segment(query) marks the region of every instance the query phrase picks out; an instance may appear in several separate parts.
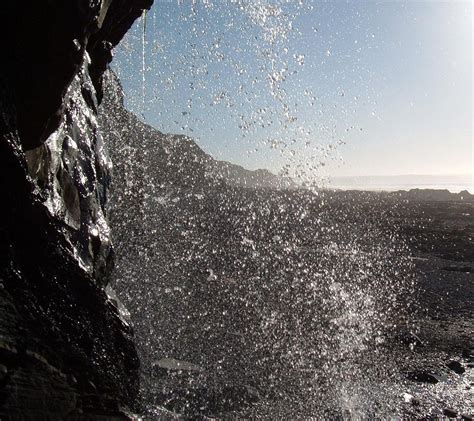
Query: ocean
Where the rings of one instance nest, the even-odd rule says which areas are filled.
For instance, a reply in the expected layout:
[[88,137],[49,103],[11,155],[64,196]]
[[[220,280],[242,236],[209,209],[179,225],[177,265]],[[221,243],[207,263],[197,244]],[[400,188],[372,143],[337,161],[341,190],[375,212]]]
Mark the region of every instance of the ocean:
[[424,189],[447,190],[453,193],[458,193],[466,190],[472,194],[474,193],[474,180],[472,175],[396,175],[392,176],[352,176],[330,177],[328,180],[327,187],[345,190],[389,191],[394,191],[403,190],[408,191],[412,189]]

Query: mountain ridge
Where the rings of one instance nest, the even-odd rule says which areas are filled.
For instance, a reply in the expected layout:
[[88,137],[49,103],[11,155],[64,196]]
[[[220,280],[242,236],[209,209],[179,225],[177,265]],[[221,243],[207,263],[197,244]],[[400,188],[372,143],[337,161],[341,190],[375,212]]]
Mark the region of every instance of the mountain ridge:
[[[161,182],[168,179],[172,171],[176,171],[185,179],[180,180],[194,186],[200,181],[206,184],[222,182],[231,186],[251,188],[296,188],[297,184],[290,178],[276,175],[266,169],[249,170],[239,165],[226,161],[216,159],[202,149],[191,137],[181,134],[165,133],[142,121],[133,113],[126,109],[123,90],[118,76],[110,70],[105,77],[105,88],[102,124],[106,129],[106,133],[111,133],[119,126],[127,127],[128,136],[125,136],[125,142],[120,146],[125,148],[127,143],[131,146],[149,150],[149,157],[160,162],[153,171],[161,174]],[[108,136],[109,150],[116,150],[116,142],[120,136]],[[130,137],[135,137],[140,144],[134,142]],[[179,180],[174,179],[174,185]],[[189,172],[185,170],[189,167]]]

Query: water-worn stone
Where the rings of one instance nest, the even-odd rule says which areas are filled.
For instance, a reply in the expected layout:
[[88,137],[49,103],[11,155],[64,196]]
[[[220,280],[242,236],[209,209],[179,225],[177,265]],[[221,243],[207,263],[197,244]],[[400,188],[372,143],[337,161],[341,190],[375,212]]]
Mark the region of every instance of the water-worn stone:
[[[15,419],[63,419],[73,417],[120,419],[128,417],[123,408],[137,406],[139,362],[132,338],[132,331],[104,290],[113,259],[106,209],[110,164],[105,151],[97,119],[99,102],[97,94],[104,62],[108,64],[109,56],[95,46],[105,43],[116,44],[133,22],[152,1],[113,0],[33,1],[4,0],[0,5],[0,44],[3,54],[0,72],[0,195],[3,204],[0,211],[0,416]],[[94,79],[88,75],[93,68]]]
[[465,372],[465,368],[463,366],[459,361],[451,360],[446,365],[449,369],[460,375],[464,373]]
[[457,416],[457,412],[454,410],[450,408],[446,408],[444,409],[443,410],[443,414],[450,418],[456,418]]
[[157,377],[164,377],[170,375],[190,375],[197,374],[203,372],[203,369],[199,366],[186,361],[177,360],[172,358],[165,358],[160,360],[156,361],[152,364],[152,374]]
[[411,403],[413,406],[417,406],[420,405],[420,401],[413,396],[413,395],[406,393],[404,393],[403,397],[405,402],[407,403]]
[[407,378],[410,380],[425,383],[435,384],[439,382],[439,378],[434,374],[427,371],[421,370],[416,370],[418,371],[413,371],[407,374]]

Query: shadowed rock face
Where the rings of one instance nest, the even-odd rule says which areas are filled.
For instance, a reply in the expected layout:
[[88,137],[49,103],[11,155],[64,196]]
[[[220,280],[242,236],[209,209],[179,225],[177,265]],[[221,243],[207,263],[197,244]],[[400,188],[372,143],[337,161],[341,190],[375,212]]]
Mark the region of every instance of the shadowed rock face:
[[106,210],[110,163],[104,148],[97,116],[102,73],[111,59],[110,50],[121,38],[133,22],[152,1],[113,0],[29,1],[6,0],[0,4],[0,43],[4,56],[0,73],[0,193],[2,204],[0,215],[0,418],[63,419],[70,416],[123,418],[127,407],[133,409],[137,406],[139,364],[130,327],[120,316],[116,305],[103,290],[113,262],[113,256]]
[[111,59],[111,49],[118,43],[137,17],[141,14],[142,10],[151,6],[154,0],[80,0],[66,1],[4,0],[0,6],[0,15],[2,19],[0,34],[3,68],[12,87],[17,113],[18,128],[22,145],[25,150],[35,147],[43,143],[57,126],[61,118],[63,109],[63,97],[71,81],[81,66],[86,49],[92,57],[91,73],[97,86],[100,80],[101,74]]

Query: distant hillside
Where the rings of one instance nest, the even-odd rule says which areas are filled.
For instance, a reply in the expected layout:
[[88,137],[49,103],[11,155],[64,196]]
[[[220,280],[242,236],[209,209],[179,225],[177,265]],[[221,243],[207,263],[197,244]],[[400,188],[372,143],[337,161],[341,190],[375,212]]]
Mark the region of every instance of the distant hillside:
[[[233,186],[252,188],[292,188],[297,186],[290,178],[277,176],[266,170],[251,171],[229,162],[216,160],[202,150],[192,138],[182,135],[166,134],[142,122],[124,107],[124,100],[122,88],[116,75],[109,71],[105,76],[104,100],[102,104],[100,117],[108,148],[112,157],[120,155],[120,159],[112,159],[122,168],[117,168],[122,174],[115,172],[114,176],[130,183],[135,177],[124,177],[132,171],[146,171],[149,181],[160,185],[164,183],[182,187],[196,187],[221,183]],[[127,159],[122,159],[125,154]]]

